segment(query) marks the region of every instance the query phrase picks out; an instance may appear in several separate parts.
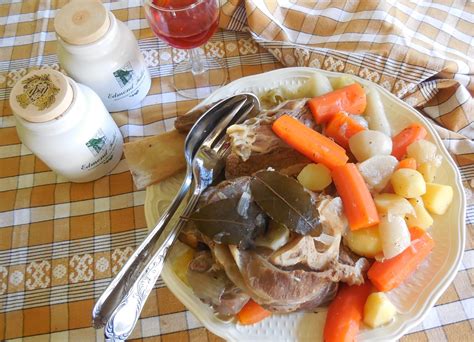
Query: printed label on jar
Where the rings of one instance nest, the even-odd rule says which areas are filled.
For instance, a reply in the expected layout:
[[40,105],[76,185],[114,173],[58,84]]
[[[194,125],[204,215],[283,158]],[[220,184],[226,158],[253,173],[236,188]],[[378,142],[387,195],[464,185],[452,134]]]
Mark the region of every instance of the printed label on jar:
[[38,111],[42,111],[48,108],[56,102],[56,96],[60,93],[60,89],[56,85],[51,79],[51,75],[47,73],[41,75],[36,74],[23,80],[22,85],[23,92],[15,97],[17,101],[24,110],[31,105],[35,106]]
[[108,98],[114,100],[120,100],[126,97],[132,97],[137,95],[146,75],[146,71],[144,67],[140,67],[136,69],[134,69],[130,61],[112,73],[121,90],[113,93],[108,93]]
[[93,137],[87,141],[85,145],[87,146],[93,156],[96,157],[93,161],[89,162],[86,164],[82,164],[81,170],[91,170],[101,165],[109,162],[113,159],[114,155],[117,145],[117,133],[113,132],[112,136],[108,138],[101,128],[99,129]]

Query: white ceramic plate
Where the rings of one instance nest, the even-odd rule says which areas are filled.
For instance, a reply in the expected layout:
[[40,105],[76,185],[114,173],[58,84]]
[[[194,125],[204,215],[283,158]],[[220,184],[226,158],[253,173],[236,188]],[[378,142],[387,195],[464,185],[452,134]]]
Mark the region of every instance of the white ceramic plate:
[[[399,312],[396,319],[388,325],[375,329],[362,329],[359,335],[359,341],[392,340],[399,338],[420,322],[454,278],[461,260],[465,242],[465,200],[460,175],[454,163],[431,124],[414,109],[382,88],[377,86],[393,131],[398,132],[412,122],[418,122],[425,126],[428,131],[428,139],[436,144],[443,157],[443,161],[437,175],[437,183],[450,185],[454,190],[454,199],[447,213],[442,216],[434,215],[435,222],[430,231],[436,243],[434,250],[413,276],[398,288],[388,293],[389,297],[396,306]],[[203,324],[207,329],[229,341],[322,341],[322,334],[326,313],[326,309],[316,313],[296,313],[272,316],[252,326],[243,326],[233,322],[227,323],[218,320],[207,305],[203,304],[176,275],[169,265],[185,248],[182,244],[177,243],[169,257],[162,274],[162,278],[168,287],[175,295]],[[304,68],[286,68],[239,79],[217,90],[201,104],[207,104],[236,93],[249,92],[260,95],[265,91],[281,85],[292,86],[303,84],[312,73],[319,72],[330,78],[338,77],[343,74]],[[148,226],[152,227],[178,190],[182,175],[177,175],[157,185],[148,187],[146,192],[145,213]],[[368,85],[373,83],[350,75],[363,85]]]

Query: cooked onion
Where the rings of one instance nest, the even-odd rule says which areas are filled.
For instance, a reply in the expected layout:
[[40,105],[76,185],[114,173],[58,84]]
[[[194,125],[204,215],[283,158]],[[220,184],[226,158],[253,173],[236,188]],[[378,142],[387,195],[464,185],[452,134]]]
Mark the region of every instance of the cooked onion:
[[384,257],[388,259],[394,257],[404,251],[410,244],[410,235],[405,221],[402,216],[388,214],[387,216],[383,216],[380,221],[379,226],[380,238],[381,236]]

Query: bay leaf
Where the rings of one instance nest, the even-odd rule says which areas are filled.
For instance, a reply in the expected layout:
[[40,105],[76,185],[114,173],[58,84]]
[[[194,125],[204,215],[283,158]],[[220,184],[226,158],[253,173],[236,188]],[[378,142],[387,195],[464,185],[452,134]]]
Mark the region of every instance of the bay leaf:
[[304,235],[320,226],[319,215],[316,206],[313,202],[310,195],[299,182],[276,171],[258,171],[251,181],[250,185],[252,196],[259,206],[264,210],[267,215],[275,221],[285,226],[292,231]]
[[237,210],[240,198],[227,198],[207,204],[196,211],[188,218],[195,224],[199,231],[207,236],[217,243],[238,245],[242,248],[247,248],[251,246],[255,237],[266,228],[266,215],[255,202],[251,201],[242,216]]

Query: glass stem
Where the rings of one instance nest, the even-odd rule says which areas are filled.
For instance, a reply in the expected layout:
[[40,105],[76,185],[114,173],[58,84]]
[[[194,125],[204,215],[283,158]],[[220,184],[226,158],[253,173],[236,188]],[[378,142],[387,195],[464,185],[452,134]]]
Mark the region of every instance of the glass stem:
[[193,75],[202,74],[205,70],[204,64],[202,62],[199,52],[199,48],[194,48],[189,51],[191,64],[192,71]]

